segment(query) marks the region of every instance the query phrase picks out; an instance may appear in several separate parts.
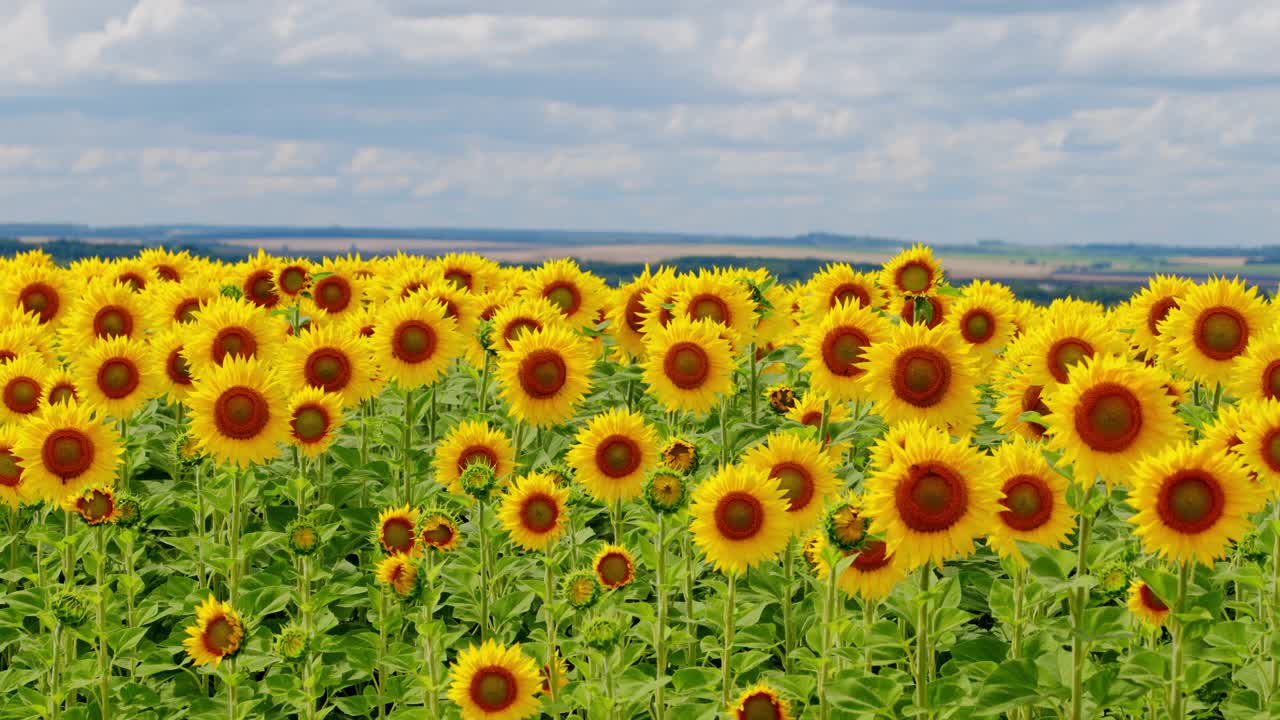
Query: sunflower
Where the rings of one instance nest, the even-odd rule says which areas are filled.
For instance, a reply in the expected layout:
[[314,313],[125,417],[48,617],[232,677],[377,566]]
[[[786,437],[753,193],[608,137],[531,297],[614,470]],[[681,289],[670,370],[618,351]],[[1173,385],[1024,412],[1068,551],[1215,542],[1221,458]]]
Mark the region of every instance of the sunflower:
[[1228,384],[1234,394],[1244,400],[1256,400],[1261,401],[1280,400],[1280,326],[1273,325],[1265,331],[1257,334],[1249,343],[1247,349],[1233,362],[1230,380]]
[[1040,446],[1021,438],[1000,445],[989,464],[993,483],[1002,489],[1001,511],[990,535],[989,544],[1002,555],[1022,559],[1017,541],[1055,547],[1062,545],[1075,526],[1074,513],[1066,501],[1067,480],[1054,470],[1045,459]]
[[39,409],[46,394],[48,369],[42,358],[28,354],[0,366],[0,423],[16,423],[30,416]]
[[1130,342],[1135,348],[1145,351],[1149,356],[1157,353],[1161,337],[1160,325],[1172,310],[1178,307],[1182,299],[1194,284],[1188,279],[1176,276],[1157,274],[1151,278],[1143,289],[1132,297],[1118,315],[1118,320],[1121,327],[1133,329]]
[[292,441],[306,457],[314,459],[330,447],[336,439],[343,417],[342,403],[339,396],[326,392],[319,388],[307,387],[298,391],[289,399],[287,412]]
[[562,582],[561,592],[567,602],[574,608],[580,610],[590,608],[599,600],[601,593],[600,585],[594,572],[584,569],[572,573],[566,576]]
[[108,484],[86,488],[75,494],[67,496],[61,503],[64,510],[77,513],[90,526],[112,523],[119,517],[119,510],[115,493]]
[[937,327],[950,318],[952,302],[949,296],[939,294],[926,297],[915,298],[911,297],[899,298],[899,308],[898,315],[903,324],[916,325],[918,321],[926,327],[931,328]]
[[549,476],[539,473],[532,473],[517,480],[503,496],[498,514],[499,519],[515,543],[526,550],[533,551],[543,550],[560,536],[567,524],[568,488],[558,486]]
[[458,253],[454,252],[430,261],[430,265],[444,281],[458,289],[478,295],[490,289],[498,279],[499,267],[497,263],[474,253]]
[[887,468],[900,457],[905,449],[909,439],[921,434],[931,432],[937,427],[924,419],[913,419],[888,425],[884,434],[872,444],[868,456],[868,467],[883,469]]
[[353,337],[332,325],[323,325],[285,342],[281,367],[283,381],[290,387],[310,387],[338,396],[345,407],[353,407],[375,394],[377,387],[374,380],[375,368],[369,341],[358,337]]
[[1217,278],[1189,288],[1177,308],[1170,310],[1165,320],[1160,323],[1161,355],[1184,374],[1209,384],[1230,382],[1234,360],[1245,353],[1251,343],[1268,325],[1268,306],[1258,294],[1256,287],[1249,287],[1240,279]]
[[273,372],[260,359],[230,357],[221,365],[200,376],[199,381],[187,400],[192,416],[191,432],[198,440],[199,447],[219,462],[233,464],[241,468],[270,460],[279,454],[279,445],[289,439],[289,416],[287,412],[287,399]]
[[1044,418],[1049,415],[1049,410],[1043,399],[1045,388],[1035,383],[1029,373],[1015,372],[1006,380],[997,385],[1005,394],[996,401],[994,408],[996,415],[995,426],[1006,434],[1017,435],[1030,440],[1039,441],[1045,437],[1046,427],[1042,422],[1021,419],[1024,413],[1033,412]]
[[241,619],[229,604],[220,602],[211,594],[205,602],[198,607],[196,623],[186,628],[188,636],[183,642],[188,654],[197,666],[211,663],[216,668],[224,658],[234,656],[238,651],[244,638],[244,629]]
[[245,299],[259,308],[272,309],[280,302],[280,296],[274,280],[278,261],[260,248],[256,256],[251,256],[233,268],[233,272],[238,279],[238,285]]
[[407,555],[403,554],[395,554],[384,558],[378,562],[376,569],[376,578],[392,590],[395,594],[404,599],[413,597],[420,586],[422,579],[416,562]]
[[500,483],[504,481],[514,469],[514,448],[510,439],[507,435],[483,421],[466,420],[458,423],[436,447],[433,463],[435,479],[456,495],[465,495],[459,481],[462,471],[471,463],[482,462],[489,466]]
[[416,530],[420,513],[418,509],[406,505],[401,508],[386,508],[379,515],[375,532],[375,538],[385,553],[389,555],[411,555],[417,552],[417,539]]
[[255,358],[264,363],[273,363],[285,339],[284,326],[267,313],[241,300],[220,296],[206,302],[195,315],[195,322],[184,328],[183,353],[189,363],[193,376],[200,377],[234,357]]
[[866,534],[868,522],[861,509],[861,499],[850,496],[842,499],[832,505],[827,511],[822,523],[822,529],[825,541],[833,544],[841,550],[846,552],[855,550],[866,542]]
[[[848,408],[842,403],[832,401],[825,394],[818,392],[809,392],[799,399],[796,403],[787,413],[788,418],[803,425],[817,429],[821,424],[824,408],[828,417],[828,425],[847,420],[849,416]],[[824,441],[830,442],[830,433]]]
[[633,357],[641,357],[644,353],[645,330],[644,323],[644,298],[654,289],[655,277],[646,263],[643,273],[617,290],[606,314],[610,322],[609,329],[619,347]]
[[597,277],[580,269],[573,259],[547,260],[539,267],[529,271],[525,278],[525,286],[522,294],[545,298],[557,308],[567,324],[575,328],[580,329],[593,326],[606,300],[606,285]]
[[148,286],[159,280],[159,276],[147,265],[138,259],[130,258],[118,258],[109,264],[107,277],[113,282],[127,287],[131,292],[138,293],[146,290]]
[[162,371],[155,361],[155,354],[140,342],[122,336],[94,343],[74,359],[72,366],[73,381],[83,400],[94,404],[116,419],[127,419],[144,404],[164,391],[165,379]]
[[729,328],[745,342],[753,336],[757,321],[756,313],[751,291],[727,272],[700,270],[697,275],[687,278],[672,299],[672,315],[686,317],[693,321],[704,320]]
[[150,324],[159,328],[187,325],[195,322],[197,314],[206,304],[222,296],[215,284],[199,278],[194,278],[180,283],[159,283],[146,293],[145,298],[150,315]]
[[510,411],[514,419],[543,427],[566,421],[590,388],[590,373],[593,357],[589,344],[566,327],[561,326],[528,333],[513,342],[510,350],[499,352],[498,373],[502,386],[501,395],[510,405]]
[[1133,614],[1149,625],[1158,627],[1164,625],[1170,614],[1170,607],[1144,582],[1136,580],[1130,585],[1127,606]]
[[32,322],[32,317],[20,314],[16,310],[8,312],[0,311],[0,333],[0,365],[24,355],[35,354],[50,362],[54,360],[53,355],[45,345],[44,341],[48,334],[39,324]]
[[184,401],[193,388],[193,378],[190,365],[184,351],[185,343],[184,334],[174,328],[170,328],[153,335],[148,346],[152,356],[151,364],[161,369],[161,385],[173,401]]
[[865,372],[861,379],[879,414],[889,423],[915,418],[927,420],[935,425],[950,425],[959,429],[968,428],[976,421],[979,377],[973,365],[969,348],[958,333],[946,325],[930,329],[921,326],[899,325],[894,328],[889,339],[870,348],[862,365]]
[[447,512],[437,509],[430,509],[422,515],[419,524],[419,538],[424,547],[446,552],[456,549],[460,542],[460,536],[455,519]]
[[[837,584],[847,595],[861,597],[865,601],[877,601],[887,596],[906,577],[906,572],[895,555],[888,553],[887,544],[882,540],[867,540],[854,549],[841,550],[844,556],[854,556],[854,560],[846,568],[837,580]],[[821,554],[828,541],[820,531],[811,534],[806,542],[805,551],[819,579],[826,579],[830,572],[829,565]]]
[[883,308],[886,301],[885,293],[878,284],[877,274],[854,271],[847,263],[835,263],[827,266],[812,276],[805,286],[800,302],[802,315],[815,321],[843,304],[847,304],[875,309]]
[[312,281],[311,274],[311,263],[305,259],[296,258],[292,259],[281,259],[276,266],[272,282],[277,292],[282,298],[292,301],[297,300],[303,292],[309,289]]
[[[569,669],[565,661],[558,651],[555,654],[555,676],[557,680],[555,689],[557,693],[569,684]],[[540,692],[544,695],[553,695],[550,680],[552,675],[550,663],[543,665],[539,673],[541,683],[540,688]]]
[[763,683],[758,683],[742,693],[730,709],[735,720],[792,720],[788,702],[781,697],[780,693]]
[[448,694],[449,699],[460,707],[462,720],[522,720],[535,716],[541,707],[537,695],[541,684],[538,670],[533,660],[522,653],[519,644],[507,647],[488,639],[481,647],[471,646],[461,652],[452,668],[452,681]]
[[1135,525],[1145,550],[1179,563],[1198,562],[1211,566],[1213,560],[1224,556],[1229,543],[1245,536],[1253,527],[1248,515],[1264,510],[1266,502],[1266,489],[1248,479],[1248,471],[1238,458],[1219,452],[1209,445],[1184,443],[1147,457],[1134,468],[1134,489],[1127,501],[1138,511],[1128,520]]
[[688,440],[680,437],[675,437],[669,439],[660,452],[660,466],[685,475],[692,474],[696,472],[701,462],[701,457],[697,446]]
[[1099,474],[1109,486],[1128,480],[1131,468],[1144,456],[1152,454],[1181,439],[1184,427],[1166,398],[1161,371],[1121,357],[1107,354],[1088,358],[1073,372],[1069,383],[1053,387],[1043,399],[1050,412],[1046,419],[1049,437],[1046,448],[1062,452],[1061,464],[1074,466],[1075,481],[1089,488]]
[[326,320],[344,318],[361,308],[365,294],[366,281],[360,276],[354,263],[346,260],[326,259],[313,269],[309,310],[315,315]]
[[647,341],[656,332],[667,326],[674,317],[671,309],[673,305],[675,296],[685,280],[685,276],[677,275],[674,269],[662,266],[652,277],[649,290],[640,299],[641,307],[639,315],[641,328],[640,333]]
[[18,442],[18,431],[16,426],[11,424],[0,424],[0,500],[6,503],[11,508],[16,510],[20,504],[27,501],[24,484],[24,473],[20,459],[16,453],[15,448]]
[[661,405],[668,410],[701,414],[716,406],[721,395],[732,394],[734,387],[732,376],[734,365],[730,343],[721,336],[716,325],[707,320],[692,321],[681,316],[646,337],[647,356],[644,362],[644,379]]
[[954,327],[975,354],[982,369],[989,369],[997,360],[999,351],[1004,348],[1013,335],[1015,329],[1014,320],[1013,294],[1006,287],[983,281],[974,281],[963,289],[961,297],[944,320]]
[[842,303],[822,316],[815,331],[803,340],[802,355],[806,362],[804,368],[809,374],[811,387],[837,401],[862,400],[867,389],[859,382],[866,370],[862,365],[867,356],[868,349],[886,341],[892,333],[891,325],[874,308],[854,303]]
[[742,457],[742,464],[753,467],[777,480],[783,491],[787,506],[787,515],[794,533],[801,534],[811,529],[817,521],[827,500],[837,492],[838,481],[835,472],[835,464],[831,456],[818,441],[805,438],[795,433],[778,432],[769,436],[764,443],[748,450]]
[[445,317],[445,307],[440,303],[409,299],[395,300],[383,306],[378,315],[372,340],[374,356],[383,371],[403,389],[407,390],[434,383],[442,376],[450,364],[463,351],[463,339],[454,320]]
[[785,493],[778,481],[755,467],[732,465],[723,468],[696,489],[691,496],[691,531],[693,539],[717,570],[727,573],[741,573],[751,567],[775,557],[786,545],[791,535],[792,524],[787,515],[788,504]]
[[595,556],[592,562],[592,566],[599,584],[605,588],[611,590],[623,587],[631,583],[635,577],[635,566],[631,555],[624,547],[607,542]]
[[592,497],[604,503],[635,498],[641,494],[645,477],[659,462],[656,433],[645,421],[642,416],[622,408],[616,408],[601,415],[596,415],[578,433],[566,456],[566,461],[573,469],[577,479]]
[[[1218,452],[1235,454],[1241,457],[1252,472],[1258,473],[1253,461],[1257,459],[1243,456],[1243,435],[1247,424],[1264,421],[1266,410],[1271,403],[1264,403],[1256,401],[1243,401],[1236,405],[1223,405],[1219,408],[1217,416],[1212,425],[1201,428],[1202,436],[1201,442],[1216,448]],[[1276,479],[1280,481],[1280,453],[1276,458]]]
[[510,351],[513,342],[527,333],[541,331],[549,327],[564,325],[564,320],[557,307],[548,300],[540,296],[524,296],[511,301],[496,312],[492,318],[491,344],[499,351]]
[[[1265,403],[1250,403],[1244,406],[1236,419],[1238,430],[1235,436],[1237,443],[1233,449],[1242,459],[1245,464],[1274,495],[1280,495],[1280,402],[1270,401]],[[1232,419],[1229,414],[1222,413],[1220,422],[1230,423]]]
[[973,540],[993,527],[1000,508],[1000,487],[994,484],[987,460],[978,450],[952,441],[946,431],[935,428],[908,438],[901,454],[886,468],[879,469],[866,479],[865,509],[871,518],[869,532],[884,535],[888,552],[898,557],[907,569],[930,562],[939,563],[973,553]]
[[1057,384],[1066,383],[1070,369],[1084,360],[1099,354],[1125,355],[1128,348],[1123,336],[1113,330],[1111,325],[1102,314],[1070,304],[1062,304],[1047,311],[1038,328],[1031,330],[1009,349],[1009,354],[1030,377],[1031,382],[1047,389]]
[[943,271],[939,264],[934,260],[931,249],[921,244],[917,244],[901,252],[886,264],[880,274],[880,286],[891,289],[898,294],[910,296],[928,296],[936,289],[943,279]]
[[429,267],[427,258],[405,255],[399,250],[396,256],[386,259],[383,271],[377,274],[378,283],[371,287],[371,299],[375,305],[382,305],[401,300],[407,300],[412,294],[434,282],[441,282],[439,275]]
[[61,323],[72,298],[67,272],[50,264],[15,261],[9,267],[0,290],[0,306],[16,308],[33,317],[43,326],[55,327]]
[[154,285],[161,285],[173,283],[180,283],[186,280],[189,273],[195,269],[195,264],[187,250],[176,253],[162,247],[150,247],[139,251],[138,260],[159,282]]
[[96,341],[117,337],[141,340],[147,331],[149,318],[143,298],[124,285],[99,279],[90,281],[79,296],[70,302],[66,317],[60,330],[59,343],[65,354],[70,355]]
[[480,319],[480,301],[478,297],[447,282],[437,280],[411,293],[419,302],[433,300],[444,306],[445,317],[453,320],[456,324],[458,332],[467,339],[475,336]]

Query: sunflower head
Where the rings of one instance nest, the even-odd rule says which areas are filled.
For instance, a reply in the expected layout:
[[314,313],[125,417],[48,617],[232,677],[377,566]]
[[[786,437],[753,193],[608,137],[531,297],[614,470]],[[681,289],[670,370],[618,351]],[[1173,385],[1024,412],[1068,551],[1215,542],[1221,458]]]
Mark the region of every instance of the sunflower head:
[[82,596],[76,592],[63,590],[58,592],[53,599],[51,605],[55,618],[65,626],[72,628],[81,627],[88,619],[91,610]]
[[522,653],[519,645],[504,646],[490,639],[479,647],[471,646],[460,652],[451,670],[452,681],[448,693],[449,699],[460,707],[464,720],[489,720],[527,718],[536,715],[540,704],[537,695],[540,685],[539,673],[533,660]]
[[115,502],[116,506],[116,515],[115,522],[116,526],[125,529],[140,528],[145,520],[140,502],[132,495],[121,494],[116,496]]
[[848,499],[839,502],[830,507],[825,515],[822,526],[825,540],[843,552],[855,551],[867,541],[867,519],[862,513],[858,503],[853,499]]
[[921,244],[916,244],[909,249],[902,251],[885,265],[881,273],[880,286],[891,289],[898,294],[910,296],[926,296],[931,294],[941,282],[943,276],[942,269],[934,259],[931,249]]
[[889,339],[891,332],[889,322],[872,307],[854,304],[841,304],[820,317],[816,330],[807,336],[801,347],[812,389],[838,401],[861,399],[866,395],[861,381],[867,370],[863,363],[869,356],[869,350]]
[[1144,582],[1136,579],[1129,588],[1129,595],[1128,606],[1131,612],[1150,627],[1161,627],[1167,620],[1170,613],[1170,606],[1161,598]]
[[474,462],[467,465],[459,476],[458,482],[463,491],[474,499],[482,501],[489,499],[492,492],[497,485],[497,478],[492,467],[482,462]]
[[629,585],[635,578],[635,566],[631,554],[624,547],[606,543],[594,558],[592,564],[598,583],[606,589],[613,590]]
[[511,413],[515,419],[543,427],[568,420],[590,387],[589,374],[593,357],[590,343],[563,326],[552,326],[539,331],[528,332],[513,342],[510,351],[499,352],[498,374],[502,385],[501,395],[510,405]]
[[787,503],[787,515],[795,533],[802,533],[812,528],[817,521],[828,498],[836,492],[838,483],[835,473],[835,464],[831,455],[819,441],[794,432],[778,432],[769,436],[764,443],[748,449],[741,462],[765,473],[780,485]]
[[734,720],[791,720],[789,704],[778,691],[763,683],[758,683],[742,693],[734,704],[730,707]]
[[308,557],[315,554],[320,549],[320,537],[319,532],[315,525],[307,518],[297,518],[286,528],[287,542],[290,552],[299,557]]
[[342,422],[342,402],[339,396],[314,387],[306,387],[294,393],[289,401],[287,411],[291,440],[306,457],[315,458],[329,448],[337,438],[337,434]]
[[930,329],[917,325],[897,325],[886,341],[876,345],[862,365],[865,372],[861,377],[864,390],[887,423],[913,419],[926,420],[932,424],[960,429],[968,428],[976,421],[979,373],[973,362],[970,348],[952,327],[943,325]]
[[599,600],[601,593],[601,588],[595,573],[589,570],[578,570],[566,576],[562,583],[561,593],[567,603],[576,609],[581,610],[590,608]]
[[454,426],[436,448],[433,463],[435,479],[455,494],[461,495],[466,494],[459,481],[462,473],[472,464],[482,464],[490,467],[500,483],[504,482],[514,469],[514,448],[510,439],[505,433],[483,421],[463,420]]
[[1098,587],[1102,593],[1112,596],[1117,596],[1129,588],[1132,571],[1130,565],[1123,561],[1111,561],[1099,568],[1092,571],[1092,575],[1098,579]]
[[988,466],[992,474],[992,482],[1002,490],[1001,508],[988,543],[1003,556],[1010,556],[1021,562],[1022,556],[1016,545],[1020,541],[1054,547],[1062,545],[1075,526],[1074,513],[1066,500],[1067,480],[1047,463],[1043,455],[1041,446],[1020,438],[999,446]]
[[577,434],[575,442],[566,455],[566,461],[574,470],[575,478],[591,496],[603,502],[633,499],[641,494],[645,475],[659,463],[656,433],[640,414],[620,407],[592,418]]
[[221,462],[243,467],[272,459],[280,453],[280,445],[290,437],[290,422],[287,410],[287,399],[275,373],[267,363],[255,357],[245,358],[235,356],[197,376],[199,380],[187,400],[192,416],[191,434],[197,438],[202,450]]
[[683,473],[663,466],[651,472],[645,482],[643,493],[646,502],[655,512],[663,514],[672,514],[680,510],[686,503],[688,496],[689,477]]
[[779,415],[785,415],[795,407],[798,401],[794,390],[790,385],[784,384],[780,384],[771,387],[766,390],[764,395],[771,409]]
[[1257,335],[1263,332],[1269,321],[1268,306],[1259,295],[1256,287],[1248,286],[1240,279],[1215,278],[1188,289],[1176,308],[1171,309],[1158,327],[1160,334],[1159,354],[1185,375],[1209,384],[1230,382],[1235,359],[1244,354]]
[[607,652],[613,649],[621,639],[624,631],[622,624],[617,620],[608,616],[597,616],[588,621],[583,627],[581,634],[584,643],[590,647],[603,652]]
[[792,525],[787,516],[787,497],[778,481],[756,467],[745,465],[731,465],[723,468],[714,476],[699,486],[693,493],[690,511],[693,517],[691,528],[693,539],[716,568],[727,573],[740,573],[751,567],[774,557],[783,549],[791,535]]
[[690,441],[682,437],[673,437],[668,440],[661,450],[661,467],[687,475],[692,475],[696,473],[701,463],[701,458],[697,446]]
[[375,539],[387,555],[410,555],[417,550],[416,542],[417,538],[416,532],[419,515],[419,510],[406,505],[400,508],[387,508],[380,513],[375,531]]
[[444,552],[456,549],[460,543],[460,536],[456,518],[448,511],[439,507],[426,509],[419,523],[419,538],[424,547]]
[[289,663],[296,663],[306,659],[310,645],[310,640],[306,632],[301,628],[291,625],[282,629],[276,637],[274,647],[276,655],[282,660]]
[[377,580],[393,591],[398,598],[405,602],[409,602],[417,598],[424,586],[424,576],[419,570],[416,560],[407,554],[394,554],[383,559],[377,564],[376,572]]
[[734,389],[732,374],[734,368],[731,344],[720,334],[719,326],[706,319],[694,321],[678,315],[666,325],[655,330],[646,336],[646,354],[643,377],[660,404],[668,410],[696,413],[704,413],[718,404],[720,396],[732,393]]
[[12,452],[19,459],[22,469],[22,486],[24,493],[58,503],[71,496],[75,497],[88,487],[108,487],[114,480],[122,451],[120,438],[114,430],[104,425],[101,417],[97,416],[90,407],[78,403],[73,405],[57,405],[47,406],[25,423],[19,430]]
[[224,658],[233,656],[239,651],[244,635],[244,628],[239,615],[228,604],[218,601],[211,595],[197,610],[196,623],[186,628],[187,638],[183,641],[188,654],[196,665],[211,664],[216,668]]
[[543,550],[559,538],[567,525],[569,488],[558,485],[548,476],[536,472],[518,479],[503,496],[498,513],[498,517],[514,542],[522,548],[532,551]]

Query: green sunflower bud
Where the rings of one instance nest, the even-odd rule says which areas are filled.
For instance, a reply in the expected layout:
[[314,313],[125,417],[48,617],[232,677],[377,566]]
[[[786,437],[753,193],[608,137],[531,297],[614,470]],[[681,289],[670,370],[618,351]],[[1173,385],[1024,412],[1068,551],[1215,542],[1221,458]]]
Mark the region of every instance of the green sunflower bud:
[[473,462],[464,469],[459,479],[459,483],[467,494],[476,499],[482,501],[487,500],[496,485],[496,476],[491,466],[482,462]]
[[52,610],[57,620],[67,627],[79,627],[87,621],[89,616],[89,608],[81,596],[76,593],[67,591],[60,591],[52,601]]
[[581,610],[589,608],[596,604],[600,597],[600,587],[594,572],[587,570],[579,570],[565,577],[562,583],[562,594],[568,604],[577,609]]
[[308,635],[301,628],[290,626],[280,630],[275,639],[275,653],[283,660],[290,663],[302,661],[307,655],[310,643]]
[[314,525],[306,518],[300,518],[292,522],[286,529],[289,550],[296,556],[301,557],[311,556],[318,550],[320,539],[318,531]]
[[604,617],[596,617],[586,623],[581,632],[582,639],[588,646],[601,651],[606,652],[615,647],[622,636],[624,630],[620,623],[610,618]]
[[683,507],[688,497],[688,478],[681,472],[667,468],[658,468],[649,474],[643,489],[643,495],[645,500],[654,511],[663,514],[671,514]]

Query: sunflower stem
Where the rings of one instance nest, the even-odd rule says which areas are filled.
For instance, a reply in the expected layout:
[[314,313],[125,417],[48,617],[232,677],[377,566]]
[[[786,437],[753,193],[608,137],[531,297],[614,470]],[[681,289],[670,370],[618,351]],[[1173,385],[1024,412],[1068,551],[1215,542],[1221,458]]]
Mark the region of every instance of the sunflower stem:
[[311,576],[310,557],[303,556],[299,558],[301,572],[300,577],[301,611],[303,632],[307,640],[307,651],[302,660],[302,677],[305,708],[304,718],[311,720],[315,717],[315,700],[313,682],[311,674],[312,647],[313,643],[312,632],[313,620],[311,598]]
[[434,569],[435,565],[435,553],[428,549],[427,558],[427,573],[431,586],[427,588],[428,599],[424,606],[424,626],[423,633],[426,649],[426,659],[428,674],[427,702],[432,717],[439,717],[438,705],[439,685],[438,670],[435,658],[435,649],[434,634],[431,628],[435,607]]
[[403,503],[412,504],[411,448],[413,427],[412,410],[413,393],[412,389],[405,389],[404,394],[404,422],[402,442],[403,448],[402,468],[403,474]]
[[61,703],[59,699],[62,669],[61,665],[62,659],[59,653],[59,647],[63,640],[62,636],[63,628],[61,621],[56,621],[52,636],[50,676],[50,719],[57,720],[61,717]]
[[[1022,657],[1022,646],[1024,631],[1024,622],[1023,618],[1026,571],[1025,567],[1019,562],[1012,578],[1013,586],[1013,610],[1010,659],[1016,661]],[[1018,718],[1024,718],[1029,711],[1024,708],[1014,709],[1011,717]]]
[[1184,639],[1184,625],[1180,618],[1185,609],[1185,602],[1191,573],[1194,567],[1194,563],[1183,561],[1179,566],[1177,596],[1171,619],[1172,651],[1172,671],[1169,708],[1171,720],[1185,720],[1185,699],[1183,691],[1184,661],[1185,644]]
[[209,590],[209,584],[205,561],[204,551],[206,528],[206,511],[205,500],[202,488],[202,467],[203,463],[197,462],[194,469],[194,483],[197,507],[195,520],[196,524],[197,576],[202,589]]
[[622,523],[622,503],[621,499],[617,499],[609,504],[609,511],[612,527],[614,544],[621,545],[623,536]]
[[863,602],[863,631],[862,636],[864,669],[869,676],[873,670],[873,661],[871,644],[869,640],[873,626],[875,622],[876,610],[876,602],[864,597]]
[[228,694],[228,716],[229,720],[236,720],[237,716],[237,683],[235,675],[235,658],[233,657],[228,660],[228,676],[226,681]]
[[379,642],[376,666],[376,676],[375,680],[379,718],[385,717],[385,682],[384,661],[386,653],[387,636],[386,625],[386,589],[380,585],[378,591],[378,616]]
[[916,704],[923,717],[928,718],[933,715],[929,707],[928,682],[933,660],[931,656],[928,627],[930,623],[928,594],[932,579],[932,567],[927,563],[920,569],[920,594],[917,618],[916,639]]
[[[136,626],[136,605],[134,580],[136,572],[134,555],[135,535],[133,529],[125,529],[116,537],[123,538],[123,550],[124,554],[125,574],[128,581],[125,591],[127,609],[126,614],[127,626],[130,630]],[[135,654],[131,651],[128,663],[131,678],[135,670]]]
[[481,641],[490,639],[489,604],[490,583],[489,578],[490,574],[487,530],[485,522],[485,513],[486,501],[478,500],[477,524],[481,547],[481,606],[480,619]]
[[610,720],[614,720],[617,716],[617,705],[615,691],[615,685],[610,666],[609,659],[612,650],[601,651],[602,667],[606,689],[606,693],[608,709],[608,715]]
[[[1271,630],[1267,637],[1274,637],[1277,630],[1277,625],[1280,621],[1280,526],[1280,501],[1274,502],[1272,531],[1273,537],[1273,545],[1271,559],[1271,568],[1272,572],[1271,585],[1270,612],[1268,618],[1268,624]],[[1280,661],[1275,654],[1271,654],[1270,665],[1270,680],[1268,702],[1280,689]],[[1260,599],[1263,593],[1260,589],[1259,593]]]
[[[361,404],[360,413],[360,457],[361,467],[367,467],[369,463],[369,438],[368,427],[370,415],[370,401],[366,401]],[[360,507],[365,507],[367,504],[367,491],[368,483],[360,483],[361,487],[360,496]]]
[[791,674],[793,665],[792,657],[795,645],[795,633],[793,613],[794,568],[794,553],[795,541],[793,537],[788,540],[783,556],[784,583],[782,590],[782,604],[784,628],[784,654],[783,658],[784,672]]
[[428,435],[427,442],[434,442],[436,435],[437,413],[437,384],[433,384],[430,389],[429,396]]
[[656,654],[655,683],[655,720],[665,720],[666,711],[665,702],[665,675],[667,662],[666,649],[666,626],[667,600],[665,592],[665,541],[666,537],[665,514],[658,511],[657,518],[655,585],[657,608],[657,617],[655,627],[655,650]]
[[[551,704],[556,702],[559,689],[558,683],[559,679],[557,658],[558,654],[556,637],[557,631],[553,607],[555,594],[553,566],[554,562],[552,546],[548,546],[543,556],[544,572],[544,604],[543,609],[546,617],[547,639],[547,659],[548,695]],[[553,711],[550,713],[553,718],[558,717],[558,713]]]
[[229,587],[229,602],[234,608],[237,604],[240,574],[240,528],[241,514],[240,509],[241,503],[242,483],[244,472],[241,468],[236,468],[231,471],[232,481],[232,503],[229,510],[230,516],[230,532],[229,536],[230,552]]
[[751,421],[754,424],[758,422],[758,366],[756,356],[756,346],[754,342],[749,345],[748,351],[749,359],[749,386]]
[[[1087,647],[1083,637],[1083,619],[1089,596],[1087,588],[1081,587],[1070,592],[1069,601],[1071,614],[1072,640],[1072,673],[1071,720],[1083,720],[1083,682],[1084,668],[1087,655]],[[1087,572],[1087,552],[1093,518],[1087,510],[1094,488],[1091,483],[1085,490],[1080,511],[1077,543],[1078,549],[1076,577],[1083,578]]]
[[734,628],[734,610],[736,599],[736,572],[727,574],[727,586],[725,599],[723,635],[724,639],[721,661],[723,691],[722,696],[724,706],[728,706],[732,697],[733,681],[731,664],[733,648]]
[[688,644],[686,656],[684,662],[686,666],[695,667],[702,665],[697,659],[697,631],[694,613],[693,587],[694,585],[695,559],[689,548],[689,532],[681,532],[681,552],[685,561],[684,586],[683,590],[685,605],[685,616],[686,632],[688,636]]
[[105,525],[98,525],[95,529],[97,552],[95,575],[96,588],[98,593],[97,612],[98,654],[97,660],[99,679],[99,704],[100,716],[105,720],[111,716],[110,707],[110,666],[108,653],[106,619],[106,598],[105,567],[107,557]]
[[822,611],[821,644],[822,652],[819,662],[818,676],[816,681],[820,707],[820,719],[825,720],[830,717],[830,705],[826,690],[830,656],[832,652],[832,638],[831,629],[835,616],[837,575],[835,566],[829,568]]
[[724,468],[729,464],[728,460],[729,456],[728,438],[726,426],[727,405],[726,400],[722,398],[720,404],[718,416],[720,440],[720,462],[719,467]]

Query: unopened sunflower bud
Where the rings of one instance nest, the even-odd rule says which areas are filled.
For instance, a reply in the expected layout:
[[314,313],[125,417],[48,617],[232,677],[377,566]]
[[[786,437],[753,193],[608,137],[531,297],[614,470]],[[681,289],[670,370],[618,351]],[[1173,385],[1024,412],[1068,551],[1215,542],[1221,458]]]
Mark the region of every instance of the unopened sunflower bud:
[[580,610],[592,607],[598,600],[600,596],[600,587],[595,575],[592,571],[584,570],[579,570],[567,576],[562,583],[562,593],[567,603],[573,607]]
[[313,524],[305,518],[301,518],[292,522],[286,530],[289,550],[296,556],[301,557],[312,556],[319,548],[319,533]]
[[681,472],[668,468],[659,468],[651,472],[645,483],[643,490],[643,496],[648,505],[656,512],[663,514],[671,514],[683,507],[688,497],[688,478]]
[[487,500],[496,485],[496,477],[492,467],[486,463],[474,462],[466,467],[459,478],[459,482],[465,492],[472,497],[480,501]]
[[89,616],[89,609],[87,605],[79,594],[67,591],[60,591],[52,601],[52,611],[59,622],[68,627],[79,627],[87,621]]
[[309,647],[309,638],[305,631],[300,628],[290,626],[281,630],[275,640],[275,651],[278,657],[287,662],[299,662],[306,657]]

